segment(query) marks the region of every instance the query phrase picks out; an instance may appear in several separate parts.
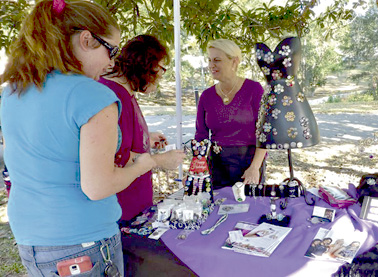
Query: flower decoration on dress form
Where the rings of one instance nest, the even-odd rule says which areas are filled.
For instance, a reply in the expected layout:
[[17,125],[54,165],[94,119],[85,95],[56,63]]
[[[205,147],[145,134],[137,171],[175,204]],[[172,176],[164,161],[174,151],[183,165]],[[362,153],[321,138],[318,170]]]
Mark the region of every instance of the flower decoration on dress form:
[[[257,55],[257,62],[263,73],[267,72],[266,68],[270,69],[270,75],[265,75],[268,83],[271,87],[272,93],[269,94],[266,102],[260,106],[262,111],[260,120],[259,129],[260,133],[266,134],[266,141],[262,144],[259,139],[257,144],[274,150],[273,144],[282,149],[299,148],[298,142],[293,142],[294,139],[303,141],[302,145],[307,147],[318,143],[318,132],[312,129],[313,126],[317,127],[315,119],[307,114],[312,115],[312,111],[307,109],[308,105],[302,107],[302,103],[308,104],[305,96],[297,83],[295,75],[298,70],[301,52],[299,39],[294,37],[283,39],[273,52],[268,46],[263,43],[256,43],[256,51],[263,50],[264,56],[261,60]],[[309,137],[312,133],[313,139],[305,141],[302,133],[305,128],[310,129],[311,133],[306,135]],[[301,126],[299,120],[303,116],[307,117],[310,122],[307,127]],[[265,122],[269,122],[270,124],[268,129]],[[274,93],[276,97],[270,95]],[[266,132],[271,129],[269,133]]]
[[283,64],[287,69],[287,67],[291,67],[292,66],[291,59],[290,57],[286,58],[285,58],[283,62]]
[[256,55],[257,59],[262,60],[264,55],[264,54],[263,50],[259,49],[256,50]]
[[265,142],[266,140],[266,135],[263,133],[262,132],[259,136],[259,141],[261,142]]
[[270,132],[272,128],[271,123],[265,122],[263,126],[263,128],[264,132],[269,133]]
[[298,128],[294,128],[292,127],[288,129],[287,132],[289,137],[294,139],[298,134],[297,129]]
[[280,85],[282,84],[278,84],[274,86],[274,92],[278,94],[278,95],[282,93],[283,91],[284,93],[284,86]]
[[308,128],[303,131],[303,136],[304,134],[305,139],[309,139],[312,138],[312,134],[311,136],[310,131]]
[[270,52],[269,52],[265,54],[263,59],[264,59],[265,62],[269,64],[274,62],[274,55]]
[[306,128],[307,126],[308,128],[309,120],[309,119],[305,117],[302,117],[300,120],[300,124],[301,126]]
[[287,86],[291,87],[294,86],[295,82],[294,76],[288,75],[287,79],[285,81]]
[[263,67],[261,68],[265,76],[266,75],[270,75],[270,69],[267,67]]
[[300,92],[297,94],[297,101],[302,102],[303,103],[305,99],[305,97],[304,93]]
[[264,111],[263,115],[267,116],[267,114],[268,116],[272,107],[272,105],[271,105],[267,102],[268,103],[264,105]]
[[277,101],[276,95],[272,94],[271,94],[268,99],[268,101],[269,105],[273,106],[274,105],[278,102]]
[[277,70],[273,70],[272,76],[273,80],[278,80],[282,79],[283,74],[282,73],[281,71],[276,69]]
[[286,94],[281,101],[282,101],[284,107],[285,106],[290,106],[293,102],[293,101],[290,96],[286,96]]
[[275,108],[272,112],[272,116],[274,119],[278,119],[278,116],[281,112],[282,111],[277,108]]
[[281,50],[278,51],[279,54],[283,56],[288,56],[291,52],[290,46],[288,45],[283,45]]
[[293,111],[289,112],[287,112],[285,116],[286,120],[289,121],[293,122],[294,121],[296,116],[295,115]]
[[255,134],[256,138],[259,138],[261,133],[260,129],[257,128]]

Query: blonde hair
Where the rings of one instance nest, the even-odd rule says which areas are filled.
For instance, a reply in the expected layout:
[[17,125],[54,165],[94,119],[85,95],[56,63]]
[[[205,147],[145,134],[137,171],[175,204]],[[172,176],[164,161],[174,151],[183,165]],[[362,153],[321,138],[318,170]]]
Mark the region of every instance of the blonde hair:
[[227,57],[231,59],[235,57],[239,59],[239,64],[242,60],[242,55],[240,47],[234,42],[230,40],[226,39],[215,39],[217,40],[212,40],[208,42],[207,49],[208,52],[210,48],[215,48],[220,50],[224,52],[225,53]]
[[82,66],[78,59],[74,56],[71,38],[78,30],[89,30],[98,35],[107,37],[111,36],[114,30],[120,30],[116,21],[109,12],[99,5],[88,1],[78,0],[66,1],[66,5],[61,13],[58,14],[53,11],[53,0],[44,0],[37,3],[32,11],[24,20],[18,37],[11,46],[7,64],[3,74],[0,77],[0,83],[9,82],[12,89],[12,93],[17,92],[19,95],[23,93],[29,85],[33,84],[41,89],[48,73],[54,70],[58,70],[64,73],[70,72],[80,74],[84,74],[82,70]]

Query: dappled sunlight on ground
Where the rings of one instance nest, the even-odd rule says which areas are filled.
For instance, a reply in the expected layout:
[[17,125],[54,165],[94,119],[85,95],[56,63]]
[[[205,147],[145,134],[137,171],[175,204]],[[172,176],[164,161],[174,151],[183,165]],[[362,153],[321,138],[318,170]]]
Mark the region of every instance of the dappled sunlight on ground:
[[9,220],[7,214],[7,206],[3,205],[1,206],[0,207],[0,223],[5,223],[9,222]]
[[[333,186],[337,186],[343,188],[347,188],[350,182],[357,186],[362,175],[369,173],[377,172],[378,162],[378,145],[367,147],[363,153],[359,152],[357,145],[352,143],[344,144],[329,144],[325,145],[321,143],[315,146],[307,148],[294,150],[292,152],[292,156],[294,176],[303,182],[306,187],[311,187],[320,185]],[[285,178],[289,177],[289,171],[287,155],[286,151],[270,151],[267,170],[268,174],[267,183],[276,183],[280,182]]]

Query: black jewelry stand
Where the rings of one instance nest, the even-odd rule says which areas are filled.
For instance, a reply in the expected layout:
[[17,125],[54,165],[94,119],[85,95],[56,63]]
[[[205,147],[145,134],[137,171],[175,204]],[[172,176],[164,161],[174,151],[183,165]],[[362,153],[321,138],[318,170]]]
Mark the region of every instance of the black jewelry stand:
[[271,197],[270,200],[270,206],[271,212],[267,214],[262,215],[258,221],[258,224],[260,224],[264,222],[276,225],[285,227],[289,226],[290,222],[290,216],[285,215],[281,214],[277,214],[276,210],[276,206],[275,202],[276,198]]
[[[280,207],[282,210],[286,209],[288,203],[288,199],[297,197],[303,195],[305,199],[306,204],[311,205],[311,206],[315,204],[315,199],[311,197],[311,202],[307,197],[307,193],[306,189],[301,181],[294,176],[292,161],[291,156],[291,149],[288,149],[288,158],[290,174],[290,177],[286,179],[282,182],[286,184],[286,193],[282,193],[281,198],[284,196],[284,201],[280,203]],[[276,208],[275,200],[279,198],[270,197],[270,206],[271,212],[267,214],[261,216],[257,223],[266,222],[272,224],[282,226],[288,226],[290,222],[290,217],[286,215],[280,214],[277,215]]]
[[[307,197],[307,193],[306,189],[301,181],[295,177],[294,176],[292,161],[291,156],[291,149],[288,149],[288,160],[289,164],[290,178],[286,178],[283,182],[288,184],[289,188],[289,198],[292,197],[297,197],[294,195],[292,195],[296,193],[292,191],[291,190],[290,184],[291,182],[295,183],[295,181],[298,185],[298,195],[303,195],[305,199],[305,201],[308,205],[313,206],[315,203],[315,199],[311,197],[311,203],[310,201]],[[285,197],[285,200],[282,202],[280,204],[281,209],[286,209],[288,202],[288,197]]]

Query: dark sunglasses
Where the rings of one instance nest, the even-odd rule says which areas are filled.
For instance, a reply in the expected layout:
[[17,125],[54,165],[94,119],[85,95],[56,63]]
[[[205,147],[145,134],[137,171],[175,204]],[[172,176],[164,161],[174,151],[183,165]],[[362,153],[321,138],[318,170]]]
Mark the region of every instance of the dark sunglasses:
[[100,37],[95,34],[91,32],[90,32],[93,38],[94,38],[108,50],[109,54],[109,58],[112,59],[117,55],[119,51],[119,47],[117,46],[112,46],[107,42]]
[[163,74],[165,74],[167,70],[166,68],[158,64],[159,67],[163,70]]

